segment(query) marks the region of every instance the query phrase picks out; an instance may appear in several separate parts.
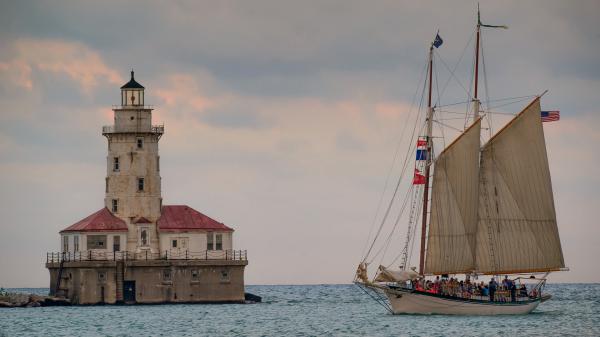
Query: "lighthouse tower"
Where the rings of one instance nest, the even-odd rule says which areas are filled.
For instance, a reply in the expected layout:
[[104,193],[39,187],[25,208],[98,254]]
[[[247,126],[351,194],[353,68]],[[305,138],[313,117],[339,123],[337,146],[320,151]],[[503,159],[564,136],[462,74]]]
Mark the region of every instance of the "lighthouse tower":
[[152,108],[144,105],[144,87],[136,81],[132,69],[130,81],[121,87],[121,104],[113,108],[114,114],[114,125],[104,126],[101,133],[108,139],[107,172],[105,190],[105,206],[112,214],[121,219],[127,224],[128,230],[126,242],[121,243],[124,250],[135,252],[149,251],[153,253],[159,251],[159,239],[156,224],[161,214],[162,202],[161,191],[160,160],[158,148],[159,141],[164,132],[164,125],[152,125]]

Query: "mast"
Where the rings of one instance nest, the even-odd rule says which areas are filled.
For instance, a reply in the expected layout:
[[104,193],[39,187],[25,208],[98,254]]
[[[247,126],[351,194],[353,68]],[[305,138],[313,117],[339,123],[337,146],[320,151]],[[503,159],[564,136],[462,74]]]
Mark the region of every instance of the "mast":
[[479,111],[480,103],[478,97],[478,83],[479,61],[479,54],[481,23],[480,17],[479,4],[478,7],[477,22],[476,35],[475,58],[474,84],[473,112],[474,115],[472,120],[476,120],[479,116]]
[[429,53],[429,74],[428,97],[427,122],[426,138],[427,146],[425,170],[425,186],[423,198],[422,219],[420,254],[419,273],[423,276],[425,259],[425,249],[427,230],[428,207],[430,172],[432,141],[431,142],[432,130],[432,120],[433,116],[432,99],[432,78],[433,50],[434,46],[432,42]]
[[473,119],[474,121],[479,117],[480,109],[480,102],[478,98],[478,84],[479,62],[480,39],[481,37],[481,27],[494,28],[499,28],[508,29],[507,25],[494,25],[482,24],[480,17],[479,3],[478,5],[477,20],[476,36],[475,57],[474,85],[474,94],[473,103],[474,115]]

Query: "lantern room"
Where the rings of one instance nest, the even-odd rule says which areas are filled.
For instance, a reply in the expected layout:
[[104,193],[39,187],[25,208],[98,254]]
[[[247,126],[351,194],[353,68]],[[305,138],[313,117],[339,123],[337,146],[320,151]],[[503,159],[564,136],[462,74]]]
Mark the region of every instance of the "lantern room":
[[132,69],[131,73],[131,77],[130,81],[121,87],[121,105],[125,107],[126,106],[144,106],[144,88],[142,85],[135,81],[134,76],[134,72]]

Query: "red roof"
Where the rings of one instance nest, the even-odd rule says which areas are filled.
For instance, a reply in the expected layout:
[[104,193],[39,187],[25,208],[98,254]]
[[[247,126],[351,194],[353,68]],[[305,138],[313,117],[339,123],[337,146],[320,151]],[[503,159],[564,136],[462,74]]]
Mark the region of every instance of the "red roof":
[[103,208],[96,212],[74,224],[61,231],[62,232],[98,231],[128,231],[128,228],[125,222],[112,214],[107,208]]
[[157,220],[158,229],[161,231],[186,231],[190,230],[219,231],[233,231],[233,229],[185,205],[171,205],[169,206],[163,206],[161,210],[161,217]]

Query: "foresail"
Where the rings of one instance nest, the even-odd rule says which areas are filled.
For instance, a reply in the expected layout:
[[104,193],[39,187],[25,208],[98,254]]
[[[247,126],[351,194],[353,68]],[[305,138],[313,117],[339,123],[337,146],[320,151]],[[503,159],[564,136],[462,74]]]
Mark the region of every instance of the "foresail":
[[555,270],[564,267],[564,261],[558,231],[544,136],[540,115],[540,100],[537,98],[486,144],[481,152],[479,217],[476,240],[477,244],[475,270],[479,272],[496,274]]
[[479,167],[480,129],[481,119],[479,119],[440,154],[435,161],[432,194],[431,214],[428,235],[425,269],[426,274],[458,273],[473,270],[475,262],[475,236],[477,225]]

